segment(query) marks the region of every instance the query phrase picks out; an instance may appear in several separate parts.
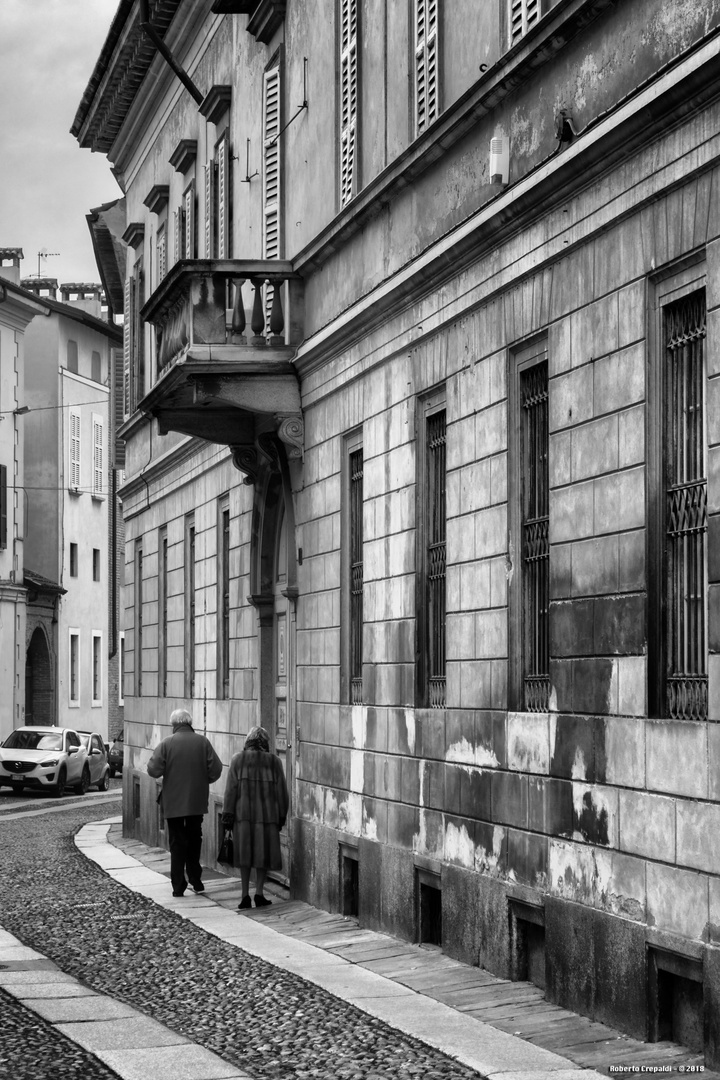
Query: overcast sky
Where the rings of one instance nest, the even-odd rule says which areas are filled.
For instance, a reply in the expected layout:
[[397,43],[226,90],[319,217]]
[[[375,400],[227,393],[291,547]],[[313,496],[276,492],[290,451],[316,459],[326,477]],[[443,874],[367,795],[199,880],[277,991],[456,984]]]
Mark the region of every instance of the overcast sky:
[[60,252],[42,263],[42,273],[63,281],[99,281],[85,216],[90,209],[121,195],[105,156],[82,149],[68,132],[118,5],[118,0],[0,0],[0,247],[22,247],[25,257],[20,269],[24,277],[38,274],[37,251]]

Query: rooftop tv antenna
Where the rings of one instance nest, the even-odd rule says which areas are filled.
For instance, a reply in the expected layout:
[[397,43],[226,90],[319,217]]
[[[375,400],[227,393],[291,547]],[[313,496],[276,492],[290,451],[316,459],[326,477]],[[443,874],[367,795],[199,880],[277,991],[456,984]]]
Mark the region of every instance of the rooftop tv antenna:
[[37,277],[40,278],[41,276],[41,260],[45,260],[50,257],[60,256],[60,253],[56,253],[48,252],[46,248],[44,248],[37,252],[38,262],[38,266]]

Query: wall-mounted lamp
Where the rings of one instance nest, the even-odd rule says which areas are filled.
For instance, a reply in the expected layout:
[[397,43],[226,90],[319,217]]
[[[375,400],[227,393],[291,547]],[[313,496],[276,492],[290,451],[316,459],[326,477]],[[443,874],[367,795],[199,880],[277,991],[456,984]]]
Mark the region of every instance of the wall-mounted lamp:
[[509,137],[505,135],[501,135],[492,137],[490,147],[490,161],[489,170],[491,183],[500,183],[507,186],[509,179]]

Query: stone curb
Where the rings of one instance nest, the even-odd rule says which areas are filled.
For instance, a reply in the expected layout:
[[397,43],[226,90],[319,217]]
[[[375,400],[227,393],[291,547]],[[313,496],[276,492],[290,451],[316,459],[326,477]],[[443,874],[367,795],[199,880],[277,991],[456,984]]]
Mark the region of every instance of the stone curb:
[[[213,882],[208,882],[204,894],[172,898],[168,879],[108,842],[108,828],[122,819],[116,817],[85,825],[75,836],[76,847],[117,881],[222,940],[325,989],[329,993],[473,1069],[488,1080],[509,1080],[516,1076],[528,1080],[604,1080],[601,1074],[591,1069],[581,1069],[563,1057],[493,1027],[371,971],[363,970],[334,954],[326,953],[310,944],[282,935],[258,921],[247,919],[235,910],[236,897],[223,903],[212,898]],[[242,1075],[234,1071],[207,1075],[235,1077]],[[153,1066],[154,1080],[164,1080]],[[135,1078],[135,1072],[120,1075]],[[103,1057],[113,1069],[117,1065]],[[218,883],[227,888],[227,880]]]

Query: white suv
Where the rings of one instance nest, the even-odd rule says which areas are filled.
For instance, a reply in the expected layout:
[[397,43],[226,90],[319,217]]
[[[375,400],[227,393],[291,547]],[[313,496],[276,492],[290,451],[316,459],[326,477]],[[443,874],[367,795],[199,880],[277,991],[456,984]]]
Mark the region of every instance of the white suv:
[[42,727],[27,726],[15,729],[5,740],[0,749],[0,786],[9,786],[18,794],[24,787],[50,790],[58,797],[63,795],[67,786],[73,786],[77,794],[86,794],[90,784],[90,774],[87,751],[77,732],[71,729],[52,726]]

